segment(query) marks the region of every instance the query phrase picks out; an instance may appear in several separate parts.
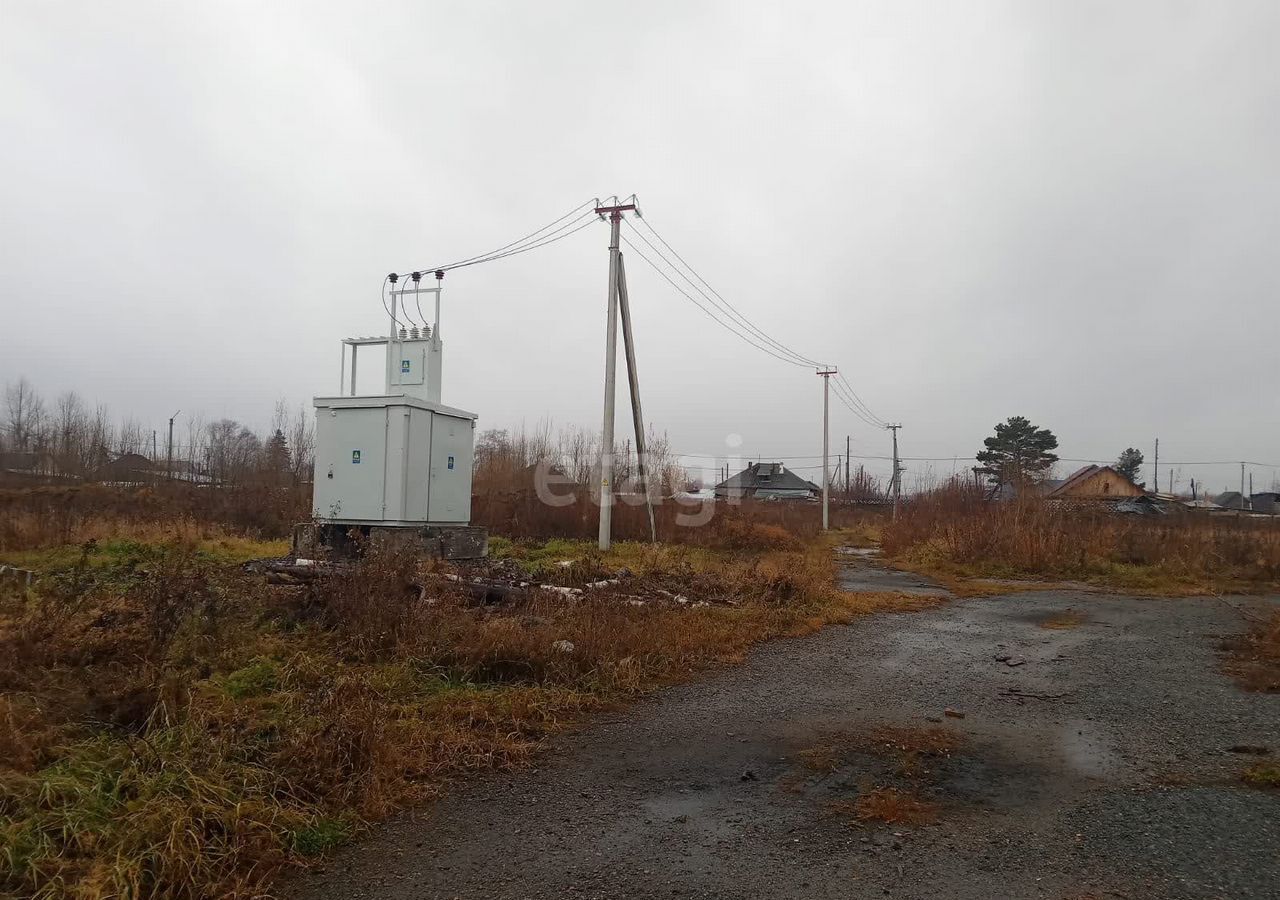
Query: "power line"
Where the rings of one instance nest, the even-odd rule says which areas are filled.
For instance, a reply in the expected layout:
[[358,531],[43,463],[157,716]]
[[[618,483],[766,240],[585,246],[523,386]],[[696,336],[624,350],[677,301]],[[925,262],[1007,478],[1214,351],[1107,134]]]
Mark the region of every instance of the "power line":
[[703,291],[692,278],[686,275],[632,225],[632,230],[644,242],[708,300],[720,306],[726,313],[739,322],[742,326],[779,351],[808,366],[822,367],[828,364],[803,356],[770,336],[748,319],[707,282],[656,230],[645,217],[640,217],[640,221],[654,236],[707,290]]
[[[560,217],[521,238],[490,251],[447,264],[420,267],[417,271],[445,271],[473,264],[493,258],[502,258],[498,254],[507,255],[505,251],[530,241],[567,219],[574,217],[575,222],[583,216],[574,216],[588,206],[593,210],[599,203],[598,198],[591,198]],[[587,214],[594,215],[593,211]]]
[[880,429],[886,427],[883,422],[862,411],[843,391],[847,390],[838,380],[834,385],[838,399],[860,420],[874,428]]
[[838,379],[853,398],[858,406],[863,409],[870,418],[880,423],[881,427],[887,427],[887,421],[877,416],[861,398],[857,394],[842,372],[838,374]]
[[[535,242],[500,253],[438,269],[438,271],[448,271],[488,262],[494,261],[543,247],[568,237],[599,220],[593,214],[586,214],[564,225]],[[577,224],[567,232],[563,230]],[[585,222],[576,224],[584,218]]]
[[804,368],[810,368],[807,364],[779,355],[733,327],[730,323],[723,320],[716,315],[687,291],[682,288],[664,271],[629,240],[624,235],[621,240],[672,286],[676,290],[692,302],[709,317],[736,336],[780,361]]
[[[679,265],[630,223],[627,223],[637,238],[647,245],[650,251],[714,308],[710,309],[681,286],[631,241],[623,240],[670,284],[716,322],[744,341],[778,359],[798,366],[820,368],[829,365],[801,354],[771,336],[753,323],[726,299],[682,257],[645,218],[641,216],[640,220],[657,241],[679,261]],[[873,412],[854,390],[846,377],[841,372],[838,383],[832,385],[840,402],[857,418],[873,428],[882,429],[888,424]]]

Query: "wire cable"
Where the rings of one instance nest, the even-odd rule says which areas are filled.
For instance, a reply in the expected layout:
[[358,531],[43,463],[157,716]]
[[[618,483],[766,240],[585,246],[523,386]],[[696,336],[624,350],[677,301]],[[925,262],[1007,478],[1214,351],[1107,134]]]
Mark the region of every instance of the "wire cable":
[[664,271],[623,235],[620,239],[662,277],[676,290],[688,299],[714,321],[736,336],[780,361],[809,369],[808,365],[780,355],[735,329],[728,323],[717,316],[687,291],[682,288]]
[[[493,261],[516,255],[546,246],[568,237],[600,220],[592,212],[579,217],[556,230],[559,234],[555,232],[546,235],[537,242],[518,247],[505,252],[442,268],[441,272]],[[572,225],[577,225],[566,232],[562,230]],[[585,217],[586,221],[576,224]]]
[[887,427],[888,422],[875,414],[863,400],[859,397],[851,384],[841,371],[837,377],[844,387],[854,400],[870,418],[878,422],[883,427]]
[[421,267],[417,271],[445,271],[477,263],[490,257],[499,258],[498,254],[507,255],[503,252],[530,241],[567,219],[573,217],[587,206],[592,206],[592,212],[599,204],[598,198],[591,198],[560,217],[528,234],[523,237],[490,251],[450,263]]
[[[653,228],[644,218],[639,218],[645,226],[695,278],[691,278],[687,274],[629,222],[624,221],[635,235],[641,240],[659,257],[709,302],[736,321],[736,325],[772,347],[776,351],[791,358],[801,365],[820,368],[827,364],[803,356],[770,336],[739,312],[700,276]],[[707,289],[698,286],[699,280]]]
[[[389,317],[400,327],[404,327],[404,324],[392,312],[387,300],[387,284],[391,276],[387,274],[384,279],[380,293],[382,304]],[[395,337],[394,334],[389,337]]]

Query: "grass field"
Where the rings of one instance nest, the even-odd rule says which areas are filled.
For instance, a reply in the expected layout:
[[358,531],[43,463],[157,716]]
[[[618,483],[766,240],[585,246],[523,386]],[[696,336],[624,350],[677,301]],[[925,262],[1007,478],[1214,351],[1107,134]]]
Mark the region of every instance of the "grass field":
[[273,587],[236,564],[247,557],[278,555],[281,546],[216,535],[168,544],[116,537],[79,548],[51,547],[6,557],[51,572],[31,592],[9,586],[0,603],[0,888],[17,895],[53,898],[260,896],[280,870],[321,856],[397,808],[421,800],[466,771],[521,766],[547,735],[580,721],[583,713],[741,656],[755,642],[778,635],[799,634],[870,611],[919,602],[892,595],[851,595],[835,590],[832,554],[827,543],[767,530],[739,537],[750,545],[774,544],[783,549],[736,550],[622,543],[603,557],[584,542],[494,543],[494,564],[572,588],[626,570],[617,585],[574,597],[536,590],[518,602],[479,606],[434,564],[376,551],[352,569],[303,587]]

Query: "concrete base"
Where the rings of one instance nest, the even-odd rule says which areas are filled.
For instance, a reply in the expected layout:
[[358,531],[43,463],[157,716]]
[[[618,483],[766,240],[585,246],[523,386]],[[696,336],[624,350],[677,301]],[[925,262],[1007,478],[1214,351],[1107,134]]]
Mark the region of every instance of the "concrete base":
[[487,530],[483,527],[464,525],[435,525],[395,526],[328,523],[302,523],[294,527],[292,541],[293,555],[303,558],[347,558],[357,556],[361,546],[367,543],[395,544],[413,543],[424,556],[447,559],[472,559],[487,556]]

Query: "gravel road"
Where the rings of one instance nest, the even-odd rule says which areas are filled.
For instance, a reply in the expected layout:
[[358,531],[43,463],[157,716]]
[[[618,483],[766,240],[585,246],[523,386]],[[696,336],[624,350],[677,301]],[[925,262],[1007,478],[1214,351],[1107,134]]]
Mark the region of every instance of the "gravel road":
[[[1280,898],[1280,793],[1243,787],[1239,772],[1260,758],[1230,748],[1263,747],[1280,756],[1280,696],[1244,693],[1219,672],[1218,644],[1244,625],[1223,603],[1208,599],[1153,600],[1066,591],[1030,591],[994,598],[951,601],[924,612],[876,615],[805,638],[770,642],[742,664],[662,692],[557,740],[536,770],[476,779],[429,808],[400,817],[291,887],[295,896],[315,900],[343,898],[882,898]],[[957,752],[926,760],[925,772],[903,775],[890,755],[869,749],[868,734],[884,726],[949,728],[963,737]],[[897,786],[940,807],[937,823],[913,827],[861,824],[838,808],[877,786]],[[919,579],[856,562],[844,574],[849,589],[931,588]],[[800,753],[821,746],[842,748],[826,771],[815,771]]]

